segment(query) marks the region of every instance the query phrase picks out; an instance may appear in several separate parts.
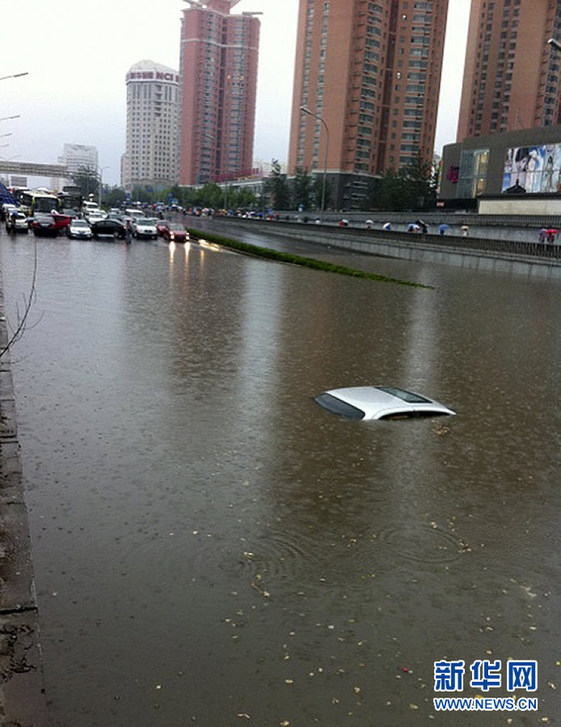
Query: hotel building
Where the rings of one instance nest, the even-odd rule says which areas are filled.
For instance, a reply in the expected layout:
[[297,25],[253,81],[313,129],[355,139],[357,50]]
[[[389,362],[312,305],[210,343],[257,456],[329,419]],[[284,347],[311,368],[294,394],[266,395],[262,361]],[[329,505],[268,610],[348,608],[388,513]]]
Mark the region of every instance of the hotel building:
[[181,122],[180,183],[186,185],[223,181],[249,175],[252,170],[260,22],[253,13],[231,14],[231,10],[240,0],[187,0],[188,8],[183,11],[181,34],[180,65],[181,83]]
[[177,71],[149,60],[143,60],[132,66],[126,76],[127,96],[126,151],[122,159],[121,182],[125,189],[130,190],[137,186],[163,187],[177,183],[179,171],[178,158],[179,128],[179,79]]
[[547,43],[548,39],[561,35],[561,2],[557,0],[472,0],[458,128],[457,142],[470,137],[557,124],[561,121],[559,103],[559,77],[561,54]]
[[448,0],[389,0],[383,3],[370,0],[300,0],[299,9],[288,171],[292,174],[298,167],[316,173],[327,172],[332,191],[332,203],[340,207],[353,207],[364,197],[373,177],[389,169],[397,169],[414,161],[420,155],[424,161],[432,161],[448,4]]

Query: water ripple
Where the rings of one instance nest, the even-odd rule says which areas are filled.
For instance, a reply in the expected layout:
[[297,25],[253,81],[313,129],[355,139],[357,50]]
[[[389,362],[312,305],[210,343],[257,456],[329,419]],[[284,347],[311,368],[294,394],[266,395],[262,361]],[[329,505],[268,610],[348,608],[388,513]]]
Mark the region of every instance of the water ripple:
[[408,561],[430,564],[447,563],[454,561],[465,551],[466,546],[455,536],[442,530],[435,526],[427,525],[419,525],[405,528],[389,527],[380,531],[378,535],[379,542],[386,547],[390,547],[394,554]]

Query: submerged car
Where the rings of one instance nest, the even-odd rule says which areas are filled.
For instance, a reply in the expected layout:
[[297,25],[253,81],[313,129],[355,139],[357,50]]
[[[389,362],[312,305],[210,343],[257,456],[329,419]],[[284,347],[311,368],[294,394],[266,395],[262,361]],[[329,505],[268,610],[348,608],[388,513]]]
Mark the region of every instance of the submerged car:
[[91,239],[93,236],[92,230],[90,226],[86,220],[80,219],[73,219],[70,223],[68,227],[68,237],[75,239]]
[[174,242],[183,243],[189,241],[189,234],[185,228],[185,227],[180,224],[170,223],[169,227],[166,228],[163,233],[163,238],[169,242]]
[[441,415],[455,415],[454,411],[433,399],[401,388],[390,386],[361,386],[329,390],[315,397],[314,401],[328,411],[349,420],[371,420],[396,419],[420,417],[431,417]]

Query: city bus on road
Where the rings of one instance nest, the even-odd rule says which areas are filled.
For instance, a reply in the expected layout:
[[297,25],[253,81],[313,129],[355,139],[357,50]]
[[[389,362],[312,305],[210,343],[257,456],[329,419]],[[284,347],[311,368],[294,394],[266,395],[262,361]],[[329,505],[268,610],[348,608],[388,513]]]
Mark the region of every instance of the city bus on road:
[[80,189],[78,186],[70,185],[66,185],[58,195],[58,209],[62,212],[75,217],[79,216],[82,210],[83,197]]
[[54,210],[57,211],[59,207],[57,195],[41,190],[36,190],[20,189],[15,191],[14,195],[21,208],[29,217],[33,217],[37,212],[50,213]]

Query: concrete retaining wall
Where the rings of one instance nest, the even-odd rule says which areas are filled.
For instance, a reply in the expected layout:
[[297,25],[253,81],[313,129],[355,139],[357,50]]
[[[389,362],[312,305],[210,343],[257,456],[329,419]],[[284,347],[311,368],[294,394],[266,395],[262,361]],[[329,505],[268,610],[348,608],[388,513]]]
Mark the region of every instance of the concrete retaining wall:
[[470,238],[405,233],[338,227],[323,225],[223,218],[228,225],[269,235],[276,235],[325,247],[336,247],[371,255],[420,261],[424,260],[455,265],[472,269],[561,278],[561,246],[522,241],[481,238]]
[[[16,413],[9,350],[0,355],[0,724],[9,726],[43,727],[47,724],[37,606],[34,588],[30,538],[27,513],[23,492],[22,471],[17,436]],[[8,339],[0,268],[0,353],[6,347]]]

